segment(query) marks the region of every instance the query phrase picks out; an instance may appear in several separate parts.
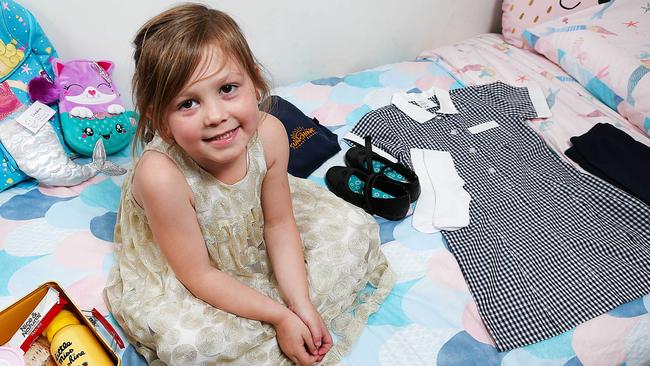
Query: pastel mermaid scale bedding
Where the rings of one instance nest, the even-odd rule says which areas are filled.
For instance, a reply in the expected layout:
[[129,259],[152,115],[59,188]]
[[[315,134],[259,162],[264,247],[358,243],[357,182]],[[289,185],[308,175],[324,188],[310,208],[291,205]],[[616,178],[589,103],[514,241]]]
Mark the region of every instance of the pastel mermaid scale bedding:
[[[456,260],[448,250],[441,234],[425,234],[415,231],[409,217],[399,222],[378,219],[383,250],[398,277],[398,283],[378,312],[373,315],[351,353],[341,361],[340,366],[369,365],[596,365],[640,364],[643,359],[642,348],[650,328],[650,296],[635,300],[558,336],[529,346],[502,353],[497,352],[480,318]],[[83,309],[96,307],[106,314],[101,293],[108,270],[112,265],[113,231],[122,177],[98,176],[78,186],[67,188],[46,188],[27,182],[0,194],[0,307],[4,307],[41,283],[50,280],[58,281]],[[275,91],[341,135],[345,135],[367,111],[389,103],[393,92],[426,90],[431,87],[456,88],[464,85],[459,76],[438,61],[425,60],[387,65],[347,76],[294,84]],[[324,185],[324,174],[330,166],[343,165],[343,150],[311,175],[311,180]],[[145,365],[131,345],[121,353],[124,365]],[[126,149],[110,159],[124,167],[130,165],[130,151]]]

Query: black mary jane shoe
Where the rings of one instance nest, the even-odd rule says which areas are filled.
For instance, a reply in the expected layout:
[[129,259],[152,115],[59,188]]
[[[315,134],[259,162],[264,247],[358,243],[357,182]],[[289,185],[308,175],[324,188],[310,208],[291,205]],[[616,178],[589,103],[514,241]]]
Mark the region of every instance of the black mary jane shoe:
[[410,202],[408,191],[403,185],[398,184],[382,174],[369,174],[365,171],[360,169],[345,167],[335,166],[326,171],[325,180],[328,189],[341,198],[363,209],[368,213],[377,215],[390,220],[400,220],[404,218],[409,210]]
[[405,187],[408,191],[411,202],[416,201],[420,194],[420,185],[416,173],[401,164],[392,162],[372,151],[371,136],[365,136],[365,147],[356,146],[348,150],[345,155],[345,164],[351,167],[364,170],[370,174],[378,174],[386,176],[390,180]]

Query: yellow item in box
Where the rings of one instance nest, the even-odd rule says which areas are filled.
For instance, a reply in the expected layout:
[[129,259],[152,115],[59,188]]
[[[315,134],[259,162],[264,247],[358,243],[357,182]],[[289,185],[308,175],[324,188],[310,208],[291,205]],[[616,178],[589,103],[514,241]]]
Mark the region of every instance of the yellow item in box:
[[[49,288],[53,288],[59,292],[60,296],[64,298],[68,303],[65,308],[74,314],[77,323],[84,325],[93,337],[95,342],[109,359],[108,365],[115,366],[122,366],[121,361],[117,355],[97,332],[89,321],[85,317],[78,308],[65,293],[61,287],[55,282],[49,282],[42,285],[16,302],[0,312],[0,346],[9,341],[23,323],[47,293]],[[88,365],[95,365],[93,362]]]
[[59,366],[82,366],[86,365],[101,366],[113,366],[112,362],[88,327],[82,325],[75,315],[67,310],[62,310],[52,321],[46,328],[44,333],[50,343],[50,351],[54,359]]

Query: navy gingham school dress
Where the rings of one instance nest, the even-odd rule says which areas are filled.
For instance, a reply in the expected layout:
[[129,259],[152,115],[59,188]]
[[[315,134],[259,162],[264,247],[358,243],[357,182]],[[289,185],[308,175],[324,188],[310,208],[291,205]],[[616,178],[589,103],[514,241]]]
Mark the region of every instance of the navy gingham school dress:
[[[433,118],[423,123],[417,122],[392,104],[366,114],[350,133],[358,139],[370,135],[374,144],[412,168],[409,148],[449,151],[472,199],[470,206],[470,225],[457,231],[442,231],[450,250],[458,261],[484,323],[500,351],[516,348],[555,336],[620,305],[650,293],[650,206],[597,178],[579,171],[559,157],[526,124],[525,120],[539,116],[529,88],[519,88],[498,82],[490,84],[451,90],[448,95],[458,111],[455,115],[438,113],[439,106],[428,109]],[[499,126],[473,134],[467,129],[488,122]],[[438,95],[428,99],[439,104]]]

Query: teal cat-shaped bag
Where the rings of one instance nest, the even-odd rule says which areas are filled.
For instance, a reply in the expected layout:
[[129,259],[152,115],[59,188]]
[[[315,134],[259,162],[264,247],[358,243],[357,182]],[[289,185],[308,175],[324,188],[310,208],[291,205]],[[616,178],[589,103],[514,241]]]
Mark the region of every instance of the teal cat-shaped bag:
[[53,60],[52,64],[55,76],[54,84],[58,92],[60,117],[63,134],[66,144],[73,150],[81,155],[91,156],[98,140],[102,139],[107,154],[113,154],[130,144],[135,128],[134,112],[126,111],[121,102],[119,93],[116,86],[110,76],[114,66],[111,61],[74,60],[64,63],[58,60]]

